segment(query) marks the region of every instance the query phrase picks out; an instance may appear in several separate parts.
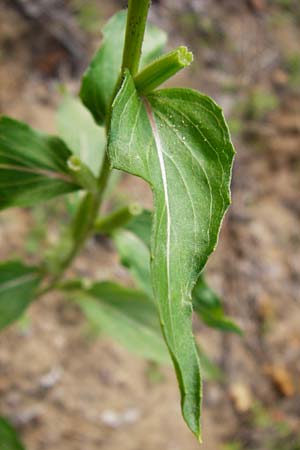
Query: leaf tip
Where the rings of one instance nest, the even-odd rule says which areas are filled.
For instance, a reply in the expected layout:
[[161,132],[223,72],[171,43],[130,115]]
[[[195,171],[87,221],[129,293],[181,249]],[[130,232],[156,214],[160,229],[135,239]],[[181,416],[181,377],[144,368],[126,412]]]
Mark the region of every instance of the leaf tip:
[[200,427],[198,434],[196,436],[199,443],[201,444],[203,443],[202,434],[201,428]]
[[202,428],[200,422],[198,423],[196,428],[187,421],[187,424],[190,429],[195,437],[196,437],[197,441],[201,444],[203,443],[202,434]]

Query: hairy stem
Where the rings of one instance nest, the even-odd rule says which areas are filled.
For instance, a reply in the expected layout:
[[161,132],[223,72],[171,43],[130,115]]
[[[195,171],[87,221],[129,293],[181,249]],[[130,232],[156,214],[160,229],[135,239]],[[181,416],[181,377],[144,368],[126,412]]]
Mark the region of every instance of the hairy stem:
[[122,74],[127,68],[133,77],[138,71],[141,53],[148,13],[150,5],[150,0],[128,0],[128,10],[126,31],[122,65]]
[[121,86],[125,70],[128,69],[133,77],[138,71],[147,20],[148,11],[150,6],[151,0],[128,0],[128,8],[126,29],[122,63],[119,77],[115,86],[111,101],[107,111],[105,123],[107,131],[109,133],[112,111],[112,104]]

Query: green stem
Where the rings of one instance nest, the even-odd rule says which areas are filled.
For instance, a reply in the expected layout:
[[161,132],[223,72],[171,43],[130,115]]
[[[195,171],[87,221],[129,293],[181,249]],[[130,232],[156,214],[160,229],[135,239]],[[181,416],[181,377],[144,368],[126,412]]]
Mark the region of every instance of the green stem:
[[128,69],[133,77],[138,71],[139,65],[147,18],[149,8],[151,1],[149,0],[129,0],[128,5],[127,24],[126,29],[125,42],[121,72],[123,73],[125,69]]
[[84,245],[86,241],[94,231],[94,224],[100,208],[107,183],[110,173],[110,168],[108,159],[106,156],[98,179],[98,189],[96,195],[89,192],[86,194],[78,208],[77,213],[71,225],[71,230],[73,246],[68,254],[60,265],[59,273],[55,276],[48,287],[47,292],[57,285],[57,284],[61,279],[67,269]]
[[[98,194],[100,197],[102,202],[103,195],[111,172],[110,164],[109,162],[107,148],[106,148],[104,160],[101,169],[98,179]],[[106,131],[107,135],[108,133],[108,128]]]
[[[86,241],[93,232],[97,215],[102,203],[103,197],[111,171],[107,152],[107,148],[104,160],[97,182],[97,188],[95,192],[92,188],[84,197],[79,207],[70,229],[72,242],[70,249],[59,265],[57,273],[51,278],[47,286],[38,293],[38,297],[54,289],[59,283],[68,268],[84,245]],[[124,49],[123,54],[123,61],[121,69],[121,75],[116,84],[115,92],[108,110],[108,118],[106,121],[106,134],[109,135],[112,109],[112,104],[122,81],[122,74],[126,68],[130,70],[131,74],[134,76],[138,70],[148,11],[150,4],[150,0],[129,0],[127,24]],[[86,184],[91,188],[91,180],[88,174],[79,163],[79,176],[82,177],[81,182]],[[78,168],[77,160],[70,160],[70,169],[77,170]],[[74,168],[73,166],[74,161],[76,163]]]
[[174,75],[179,71],[191,64],[193,60],[193,55],[185,46],[181,46],[176,49],[162,56],[144,68],[134,79],[137,91],[142,95],[147,94],[152,91]]
[[112,111],[112,105],[122,83],[125,69],[129,70],[133,77],[138,71],[142,48],[147,20],[148,11],[150,6],[151,0],[128,0],[128,6],[127,21],[122,63],[120,74],[115,86],[110,104],[107,110],[105,123],[108,134],[110,126]]
[[[63,235],[62,239],[70,237],[71,241],[71,245],[69,250],[62,260],[59,260],[59,254],[58,257],[58,262],[56,263],[57,267],[47,286],[42,289],[37,295],[40,296],[45,294],[55,288],[62,278],[65,272],[78,254],[93,231],[95,221],[101,201],[100,190],[96,196],[89,192],[85,195],[80,204],[69,230],[72,237]],[[59,252],[60,245],[57,246]]]

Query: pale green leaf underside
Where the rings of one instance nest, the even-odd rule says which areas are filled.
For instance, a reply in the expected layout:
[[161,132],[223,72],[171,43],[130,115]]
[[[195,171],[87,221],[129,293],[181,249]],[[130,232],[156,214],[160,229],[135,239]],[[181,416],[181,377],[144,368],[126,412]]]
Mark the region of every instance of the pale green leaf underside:
[[36,268],[26,266],[22,263],[17,261],[7,261],[9,262],[0,263],[0,330],[11,324],[11,323],[20,318],[27,307],[34,299],[35,291],[39,283],[41,278]]
[[41,201],[47,200],[61,194],[71,192],[80,188],[71,175],[67,165],[67,160],[72,154],[63,141],[56,137],[44,134],[33,129],[21,122],[3,116],[0,120],[0,210],[6,208],[16,206],[29,206]]
[[[125,33],[127,15],[127,11],[120,11],[111,18],[105,26],[103,30],[103,40],[100,48],[94,57],[83,78],[80,92],[80,96],[83,102],[93,115],[97,123],[101,124],[104,122],[106,112],[111,100],[120,73]],[[144,66],[160,55],[165,45],[167,37],[165,33],[148,23],[146,29],[143,47],[143,55],[141,59],[141,66]]]
[[97,125],[94,120],[90,112],[85,107],[79,99],[68,94],[66,94],[58,110],[57,117],[57,124],[59,133],[62,138],[75,155],[77,156],[88,166],[95,176],[98,176],[103,159],[105,150],[106,138],[104,128]]
[[[113,236],[116,247],[121,259],[121,263],[128,269],[138,287],[142,289],[151,299],[153,295],[150,268],[150,254],[148,245],[147,245],[150,234],[151,226],[151,215],[149,211],[145,210],[140,216],[135,217],[132,221],[127,224],[126,229],[122,229],[115,232]],[[225,315],[221,300],[217,294],[208,285],[202,272],[195,285],[192,292],[192,298],[193,310],[207,326],[226,332],[230,332],[242,334],[241,330],[235,322],[229,317]]]
[[209,98],[189,89],[169,89],[157,91],[143,99],[139,98],[131,76],[127,72],[122,86],[114,102],[109,147],[109,154],[113,167],[140,176],[151,185],[154,196],[154,210],[151,252],[152,259],[151,266],[153,290],[158,303],[162,329],[174,363],[181,391],[183,416],[191,429],[196,435],[200,436],[200,423],[201,381],[198,356],[192,332],[191,316],[192,312],[191,291],[209,255],[215,247],[221,222],[230,201],[229,189],[232,161],[234,152],[221,109]]

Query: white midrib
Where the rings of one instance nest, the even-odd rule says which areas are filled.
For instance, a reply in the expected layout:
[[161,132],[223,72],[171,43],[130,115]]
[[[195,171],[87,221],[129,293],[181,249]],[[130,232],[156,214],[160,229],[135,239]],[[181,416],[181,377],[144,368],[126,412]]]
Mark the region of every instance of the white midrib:
[[[144,103],[151,127],[153,134],[159,162],[163,185],[165,200],[166,207],[167,225],[167,233],[166,256],[167,276],[167,280],[168,302],[170,314],[170,319],[172,326],[172,333],[173,331],[173,326],[172,313],[170,309],[171,304],[170,291],[171,282],[170,279],[170,248],[171,226],[171,221],[170,206],[168,188],[168,184],[162,145],[156,122],[152,111],[151,106],[148,101],[144,98]],[[173,335],[174,338],[174,332]]]

